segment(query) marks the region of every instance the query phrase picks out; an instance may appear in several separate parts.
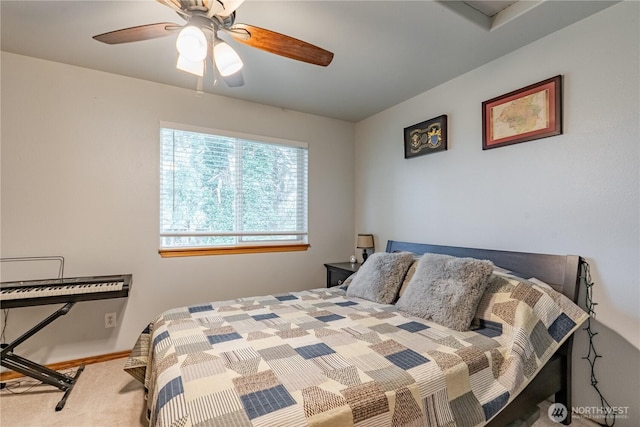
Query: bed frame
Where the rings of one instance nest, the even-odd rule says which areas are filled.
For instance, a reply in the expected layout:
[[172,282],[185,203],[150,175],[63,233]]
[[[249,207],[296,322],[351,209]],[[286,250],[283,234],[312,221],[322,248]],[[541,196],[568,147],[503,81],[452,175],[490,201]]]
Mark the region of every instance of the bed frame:
[[[578,299],[580,279],[580,257],[573,255],[552,255],[444,246],[388,240],[386,252],[408,251],[419,254],[432,253],[491,260],[495,265],[511,271],[520,273],[525,277],[534,277],[550,285],[576,303]],[[570,336],[522,392],[486,425],[493,427],[502,427],[518,419],[553,394],[557,403],[561,403],[571,410],[571,357],[573,336]],[[569,413],[562,424],[571,424],[571,417]]]

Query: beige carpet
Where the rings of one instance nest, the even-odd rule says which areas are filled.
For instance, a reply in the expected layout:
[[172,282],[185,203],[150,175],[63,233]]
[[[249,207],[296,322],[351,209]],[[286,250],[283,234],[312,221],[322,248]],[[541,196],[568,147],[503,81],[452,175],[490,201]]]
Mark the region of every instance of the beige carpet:
[[5,427],[15,426],[36,427],[45,426],[58,427],[109,427],[114,426],[131,427],[148,426],[144,416],[144,394],[142,385],[122,370],[126,359],[118,359],[101,363],[87,365],[70,395],[63,410],[56,412],[54,408],[64,393],[52,386],[39,384],[37,380],[24,378],[8,382],[8,389],[0,390],[0,426]]
[[[142,385],[122,370],[126,359],[119,359],[86,366],[62,411],[55,412],[55,406],[62,397],[63,393],[52,386],[39,384],[29,377],[9,382],[8,389],[0,390],[0,426],[5,427],[23,426],[30,427],[148,427],[144,414],[144,395]],[[547,415],[548,402],[540,405],[539,418],[532,427],[554,427],[560,425],[550,420]],[[572,423],[573,427],[589,427],[597,425],[582,419],[574,419]],[[526,426],[530,423],[522,423],[518,426]]]

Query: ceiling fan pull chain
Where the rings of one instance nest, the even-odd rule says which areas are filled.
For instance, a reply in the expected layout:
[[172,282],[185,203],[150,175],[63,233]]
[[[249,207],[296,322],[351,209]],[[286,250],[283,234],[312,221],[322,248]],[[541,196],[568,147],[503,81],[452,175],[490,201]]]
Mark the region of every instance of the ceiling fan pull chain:
[[207,65],[211,64],[212,86],[217,86],[217,70],[215,62],[215,58],[213,53],[213,49],[215,42],[217,30],[217,26],[214,31],[210,36],[209,44],[210,48],[208,52],[209,58],[211,62],[207,61]]
[[211,60],[212,68],[211,66],[212,80],[212,86],[216,86],[218,82],[217,71],[216,65],[215,64],[215,60],[212,55]]

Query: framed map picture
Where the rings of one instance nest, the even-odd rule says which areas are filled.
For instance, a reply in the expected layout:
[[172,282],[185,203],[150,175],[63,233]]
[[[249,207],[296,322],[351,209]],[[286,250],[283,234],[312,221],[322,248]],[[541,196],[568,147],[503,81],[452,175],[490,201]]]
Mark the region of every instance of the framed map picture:
[[444,115],[422,122],[404,129],[404,147],[405,159],[426,154],[447,150],[447,116]]
[[483,150],[524,142],[547,137],[562,134],[562,75],[554,77],[492,99],[482,103],[483,139]]

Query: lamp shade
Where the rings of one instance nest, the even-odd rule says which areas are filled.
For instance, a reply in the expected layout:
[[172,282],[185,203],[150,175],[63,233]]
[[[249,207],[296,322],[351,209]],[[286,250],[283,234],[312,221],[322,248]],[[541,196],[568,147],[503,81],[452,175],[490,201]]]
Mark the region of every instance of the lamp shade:
[[190,25],[183,28],[178,36],[176,43],[177,49],[181,56],[192,62],[202,61],[206,58],[208,49],[206,36],[201,29],[195,26]]
[[374,242],[373,235],[371,234],[358,234],[357,243],[357,248],[364,249],[374,248]]
[[176,67],[179,69],[201,77],[204,75],[204,61],[202,60],[195,61],[191,61],[182,55],[180,53],[177,63]]
[[215,64],[221,75],[225,77],[233,74],[240,70],[243,66],[243,62],[239,56],[231,46],[220,40],[216,40],[213,51]]

